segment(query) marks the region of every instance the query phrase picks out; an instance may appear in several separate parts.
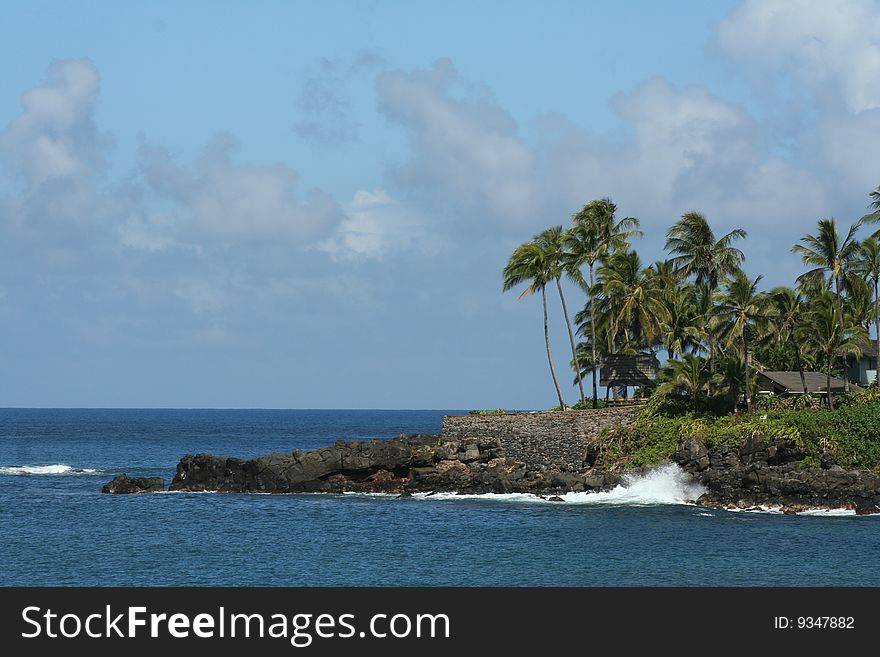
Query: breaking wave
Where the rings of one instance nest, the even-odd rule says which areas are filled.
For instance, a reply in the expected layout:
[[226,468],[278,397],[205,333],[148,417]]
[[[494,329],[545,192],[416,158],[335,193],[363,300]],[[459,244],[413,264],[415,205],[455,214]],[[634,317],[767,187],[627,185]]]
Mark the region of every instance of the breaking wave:
[[95,474],[99,473],[99,470],[90,468],[78,468],[64,464],[54,464],[50,465],[37,465],[15,466],[0,467],[0,475],[72,475]]
[[[695,482],[678,465],[670,463],[659,466],[641,475],[627,475],[622,483],[610,491],[566,493],[559,496],[564,502],[585,505],[630,505],[634,506],[655,505],[673,505],[690,504],[705,492],[704,488]],[[527,493],[493,494],[465,494],[445,493],[429,494],[421,493],[413,496],[422,499],[475,499],[537,503],[544,503],[549,500]]]

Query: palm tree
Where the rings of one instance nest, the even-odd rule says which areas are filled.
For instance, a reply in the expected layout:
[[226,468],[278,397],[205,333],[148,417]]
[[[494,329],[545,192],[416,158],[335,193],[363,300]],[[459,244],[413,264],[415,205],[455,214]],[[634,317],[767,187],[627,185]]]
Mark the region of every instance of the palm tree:
[[566,249],[566,236],[561,225],[546,229],[535,237],[534,241],[545,251],[548,263],[555,281],[562,307],[566,326],[568,333],[572,357],[575,363],[576,378],[579,389],[581,403],[585,400],[584,390],[575,342],[574,335],[561,282],[562,275],[566,274],[578,283],[584,284],[575,260]]
[[771,330],[767,332],[766,337],[770,338],[777,346],[783,348],[792,347],[794,359],[794,365],[799,373],[804,394],[809,394],[804,371],[804,362],[802,346],[804,339],[804,329],[806,324],[805,311],[806,300],[802,292],[788,287],[777,287],[769,293],[768,300],[770,305],[768,315]]
[[[819,219],[817,235],[807,235],[801,238],[800,243],[793,246],[792,252],[800,254],[804,263],[815,267],[797,278],[798,282],[810,279],[817,280],[823,279],[827,273],[833,285],[837,304],[837,317],[842,320],[844,316],[842,293],[846,277],[850,275],[851,266],[859,251],[859,242],[854,238],[860,222],[851,226],[845,238],[841,240],[834,217],[830,219]],[[846,392],[850,389],[848,376],[844,376]]]
[[709,391],[713,378],[708,366],[708,362],[704,357],[687,353],[682,355],[682,360],[669,360],[661,373],[663,381],[657,388],[657,393],[664,394],[671,392],[681,392],[688,395],[692,402],[696,403],[700,397]]
[[[864,216],[859,220],[858,224],[867,223],[875,223],[880,222],[880,185],[875,190],[869,193],[872,200],[867,207],[874,211]],[[880,229],[873,234],[873,237],[880,235]]]
[[818,351],[826,373],[826,391],[829,410],[834,408],[831,390],[831,378],[834,365],[840,356],[853,355],[857,358],[861,356],[860,344],[868,338],[863,329],[853,322],[850,317],[840,315],[840,307],[832,293],[825,291],[815,299],[811,305],[809,316],[810,322],[808,335]]
[[663,294],[657,278],[652,275],[653,269],[641,269],[641,260],[636,252],[617,252],[606,261],[599,270],[599,275],[601,290],[600,305],[610,327],[612,338],[616,343],[618,338],[622,338],[624,345],[631,345],[637,350],[643,347],[650,347],[655,339],[661,334],[663,325],[668,322],[670,315],[663,298]]
[[760,325],[766,317],[764,293],[758,291],[757,286],[763,276],[752,279],[741,273],[729,281],[723,294],[719,295],[715,313],[719,320],[728,345],[739,344],[740,355],[744,368],[744,388],[747,413],[751,413],[751,400],[749,380],[750,355],[749,340],[755,336]]
[[685,353],[688,349],[695,351],[700,343],[700,333],[697,323],[697,314],[695,302],[695,288],[690,285],[672,285],[665,290],[664,299],[669,316],[663,327],[662,341],[667,351],[668,359],[673,360],[676,355]]
[[[599,261],[615,250],[625,250],[630,237],[641,235],[638,218],[627,217],[618,221],[615,217],[616,205],[608,198],[591,201],[572,217],[573,225],[566,235],[566,245],[571,257],[571,267],[575,269],[587,264],[589,274],[588,291],[591,312],[595,313],[595,267]],[[593,408],[598,407],[598,390],[596,376],[596,366],[592,370],[592,390]],[[592,364],[598,364],[595,336],[591,334]],[[597,325],[594,314],[589,325],[592,331]]]
[[[855,265],[855,269],[873,287],[873,319],[875,327],[875,353],[880,355],[880,295],[877,294],[880,287],[880,242],[872,236],[862,242]],[[880,377],[876,377],[874,382],[874,386],[880,386]],[[877,192],[878,200],[878,209],[880,209],[880,187]]]
[[707,284],[714,293],[723,277],[736,274],[745,258],[742,251],[732,246],[734,241],[745,238],[747,234],[745,230],[738,228],[717,239],[705,216],[698,212],[692,211],[686,213],[668,230],[665,248],[674,256],[671,261],[684,278],[694,277],[697,284]]
[[503,291],[507,291],[520,284],[529,281],[529,285],[521,294],[519,299],[540,290],[542,296],[544,331],[545,343],[549,367],[560,405],[563,410],[566,406],[556,374],[551,353],[549,334],[546,286],[553,278],[552,262],[544,248],[534,240],[516,248],[503,272]]

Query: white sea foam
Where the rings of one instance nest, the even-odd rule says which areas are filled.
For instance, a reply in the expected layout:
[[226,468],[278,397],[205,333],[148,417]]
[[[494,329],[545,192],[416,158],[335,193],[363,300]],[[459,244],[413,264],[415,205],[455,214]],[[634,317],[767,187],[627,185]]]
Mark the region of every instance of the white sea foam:
[[784,514],[781,506],[768,506],[762,505],[760,506],[753,506],[745,508],[735,507],[725,507],[721,510],[737,513],[743,512],[746,513]]
[[[664,464],[641,475],[627,475],[622,484],[609,491],[603,492],[592,492],[566,493],[559,496],[565,503],[585,505],[657,505],[688,504],[699,497],[706,490],[694,481],[677,464]],[[554,503],[534,495],[525,493],[466,495],[451,493],[442,493],[432,494],[420,493],[413,496],[420,499],[456,500],[479,499],[512,502],[541,503]]]
[[814,509],[802,511],[797,514],[803,516],[815,516],[830,517],[855,516],[856,514],[855,509],[833,508],[828,508],[826,509]]
[[96,474],[100,470],[89,468],[77,468],[63,464],[54,464],[50,465],[37,465],[15,466],[0,467],[0,475],[61,475],[84,474]]
[[[857,515],[855,510],[842,508],[815,508],[797,512],[792,515],[819,517],[849,517]],[[744,508],[733,507],[718,509],[720,510],[738,513],[751,513],[781,515],[785,513],[782,506],[769,506],[764,505]]]

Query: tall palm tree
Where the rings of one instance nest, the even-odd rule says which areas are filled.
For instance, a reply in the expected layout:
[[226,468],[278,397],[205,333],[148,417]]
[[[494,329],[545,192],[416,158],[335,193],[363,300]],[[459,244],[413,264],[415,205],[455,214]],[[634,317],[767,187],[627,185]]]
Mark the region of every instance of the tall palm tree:
[[667,355],[670,360],[674,359],[677,354],[682,354],[689,350],[695,351],[700,342],[700,332],[698,326],[695,298],[696,293],[694,287],[690,285],[673,285],[664,291],[663,297],[668,313],[668,318],[662,328],[662,341],[667,351]]
[[714,366],[714,358],[719,340],[717,333],[717,320],[714,314],[715,301],[713,292],[707,283],[693,286],[694,312],[693,324],[697,337],[697,343],[691,346],[694,354],[704,348],[703,343],[705,343],[705,349],[709,355],[710,368]]
[[580,367],[577,363],[578,359],[573,331],[561,282],[561,278],[565,274],[580,284],[584,283],[575,260],[566,249],[566,236],[562,226],[555,226],[547,229],[535,236],[534,240],[544,251],[558,291],[569,339],[572,357],[575,363],[576,378],[579,389],[581,402],[585,401],[585,397]]
[[606,261],[599,270],[599,276],[601,288],[600,304],[603,313],[607,318],[613,339],[622,338],[624,345],[631,345],[637,349],[644,347],[650,347],[655,339],[660,336],[663,327],[670,317],[658,280],[651,269],[642,269],[640,258],[636,252],[617,252]]
[[793,351],[795,367],[799,373],[804,394],[809,394],[804,371],[803,349],[806,307],[806,299],[801,291],[786,287],[777,287],[770,292],[768,296],[769,305],[768,318],[771,329],[766,335],[779,347],[790,347]]
[[744,387],[747,412],[751,413],[751,401],[749,377],[750,356],[749,340],[755,337],[766,316],[764,293],[758,291],[758,285],[763,276],[752,279],[741,273],[729,281],[724,292],[719,295],[715,312],[720,322],[728,345],[738,344],[744,369]]
[[812,301],[809,313],[810,322],[808,335],[820,356],[826,375],[826,385],[827,403],[830,410],[834,408],[831,390],[831,376],[835,363],[841,355],[853,355],[857,358],[861,356],[861,344],[867,339],[864,329],[852,322],[850,317],[840,315],[840,307],[834,295],[830,291],[825,291]]
[[715,235],[705,216],[699,212],[691,211],[683,214],[680,220],[668,230],[665,249],[673,255],[672,262],[685,278],[694,277],[696,284],[707,284],[713,292],[718,289],[722,278],[736,274],[745,258],[743,252],[731,245],[737,240],[747,237],[746,231],[740,228],[731,231],[717,240]]
[[[802,256],[803,263],[814,267],[799,277],[798,281],[823,279],[827,274],[833,286],[837,305],[837,317],[842,321],[844,317],[842,289],[846,283],[845,278],[851,274],[852,264],[859,251],[859,243],[855,238],[860,222],[851,226],[845,238],[841,239],[837,226],[836,221],[833,217],[829,219],[819,219],[817,235],[807,235],[799,239],[801,243],[793,246],[791,251]],[[850,389],[848,376],[844,376],[846,392]]]
[[[626,250],[629,238],[641,235],[638,219],[631,217],[616,220],[616,205],[608,198],[589,202],[572,218],[573,226],[567,233],[566,245],[571,257],[571,265],[578,269],[585,264],[588,268],[588,291],[591,313],[595,312],[595,268],[598,262],[615,250]],[[596,375],[596,366],[592,370],[592,389],[593,409],[598,406],[598,389]],[[595,336],[591,334],[592,364],[599,364]],[[590,322],[590,331],[596,328],[596,319],[594,314]]]
[[[875,327],[875,352],[880,358],[880,296],[878,292],[880,288],[880,241],[873,237],[869,237],[862,242],[855,265],[855,269],[873,287],[873,320]],[[880,386],[880,377],[876,377],[874,382],[874,386]],[[878,208],[880,208],[880,189],[878,191]]]
[[[872,200],[867,207],[873,211],[859,219],[859,224],[866,223],[875,223],[880,222],[880,185],[878,188],[868,194]],[[873,234],[873,237],[878,237],[880,234],[880,229]]]
[[557,378],[550,347],[546,286],[554,278],[551,260],[545,250],[540,244],[533,240],[516,248],[503,271],[503,291],[507,291],[516,286],[529,281],[528,287],[520,294],[519,300],[537,291],[541,291],[543,310],[543,320],[545,343],[550,372],[562,410],[566,407],[560,386]]
[[709,391],[713,378],[708,366],[708,361],[704,358],[694,354],[687,353],[682,355],[682,360],[669,360],[660,374],[662,380],[657,389],[658,393],[663,394],[675,391],[684,393],[695,403]]

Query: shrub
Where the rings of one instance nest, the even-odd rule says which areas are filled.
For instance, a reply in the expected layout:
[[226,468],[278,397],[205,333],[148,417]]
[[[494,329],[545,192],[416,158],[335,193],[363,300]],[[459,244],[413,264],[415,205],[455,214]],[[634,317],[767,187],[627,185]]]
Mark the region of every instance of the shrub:
[[505,409],[501,408],[496,409],[478,410],[473,410],[469,411],[469,415],[500,415],[506,413]]
[[648,401],[633,425],[605,432],[600,438],[600,452],[596,463],[607,466],[622,464],[636,466],[651,465],[670,458],[681,441],[690,437],[696,438],[711,448],[728,445],[736,449],[752,436],[760,436],[768,442],[781,439],[792,441],[805,448],[809,459],[803,463],[804,467],[813,467],[821,454],[830,453],[841,466],[847,468],[874,468],[880,466],[880,393],[862,390],[847,396],[847,403],[834,411],[814,408],[769,410],[760,414],[718,414],[707,411],[705,407],[695,409],[685,400],[672,396],[655,396]]

